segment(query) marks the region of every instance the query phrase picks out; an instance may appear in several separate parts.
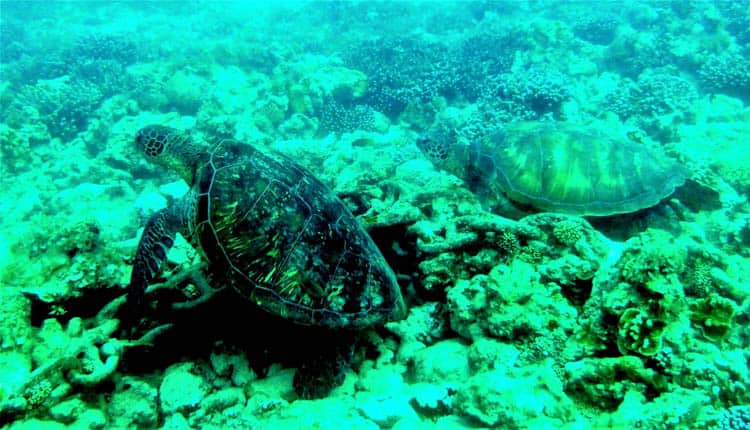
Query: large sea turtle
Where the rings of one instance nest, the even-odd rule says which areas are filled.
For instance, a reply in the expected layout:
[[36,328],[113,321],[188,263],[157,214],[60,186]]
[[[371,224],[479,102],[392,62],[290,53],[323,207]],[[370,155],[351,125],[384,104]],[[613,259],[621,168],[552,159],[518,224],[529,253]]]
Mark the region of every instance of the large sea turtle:
[[196,274],[213,287],[229,286],[256,305],[270,313],[299,324],[339,328],[364,327],[404,317],[405,307],[395,276],[371,238],[342,202],[327,187],[301,166],[283,155],[264,151],[248,144],[227,140],[211,145],[202,145],[186,131],[156,125],[146,127],[137,132],[135,142],[148,160],[178,172],[191,187],[189,193],[179,201],[153,215],[148,221],[137,248],[128,294],[127,312],[138,312],[147,289],[157,276],[178,231],[205,257],[204,270]]
[[539,210],[586,216],[605,216],[633,212],[655,205],[684,183],[688,175],[687,170],[674,160],[643,144],[632,141],[623,136],[589,127],[562,122],[530,122],[509,123],[482,137],[467,143],[458,138],[455,132],[444,127],[435,127],[418,138],[417,145],[433,163],[465,180],[472,190],[482,195],[494,198],[503,195],[516,202],[529,205]]

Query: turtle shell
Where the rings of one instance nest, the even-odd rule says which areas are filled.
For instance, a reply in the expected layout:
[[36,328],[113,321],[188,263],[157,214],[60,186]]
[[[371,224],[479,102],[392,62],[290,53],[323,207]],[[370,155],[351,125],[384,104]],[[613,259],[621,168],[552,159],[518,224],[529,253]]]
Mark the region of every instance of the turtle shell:
[[405,311],[403,300],[395,276],[371,238],[342,202],[322,183],[306,170],[285,156],[265,152],[246,144],[226,141],[212,150],[209,163],[197,168],[193,191],[198,194],[195,218],[194,238],[208,261],[212,282],[231,286],[242,295],[269,312],[301,324],[312,324],[333,327],[361,327],[403,317]]
[[684,183],[688,175],[688,171],[674,160],[643,144],[593,129],[560,122],[523,122],[508,125],[489,135],[472,143],[467,150],[468,175],[479,179],[482,185],[492,192],[502,192],[511,199],[547,211],[588,216],[603,216],[633,212],[655,205]]

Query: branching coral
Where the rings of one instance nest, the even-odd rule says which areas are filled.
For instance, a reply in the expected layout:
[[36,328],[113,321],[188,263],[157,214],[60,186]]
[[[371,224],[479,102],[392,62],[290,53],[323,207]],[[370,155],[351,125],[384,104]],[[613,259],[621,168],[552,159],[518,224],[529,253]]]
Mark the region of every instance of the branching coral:
[[124,35],[117,35],[105,33],[93,33],[87,35],[81,36],[76,42],[70,53],[71,57],[98,60],[113,60],[126,65],[135,62],[138,58],[138,52],[132,37]]
[[360,43],[345,54],[345,61],[347,65],[366,73],[368,77],[368,88],[364,97],[364,101],[390,117],[397,117],[410,102],[428,102],[438,96],[452,92],[456,77],[451,73],[446,73],[444,69],[449,57],[447,48],[442,44],[426,41],[413,37],[389,37]]
[[620,24],[618,20],[608,16],[593,16],[586,14],[574,25],[573,30],[576,36],[591,43],[601,45],[607,45],[613,41],[615,37],[617,29]]
[[514,33],[510,32],[503,34],[489,32],[472,35],[461,42],[452,58],[452,71],[457,74],[459,78],[456,83],[456,88],[463,98],[470,101],[477,99],[482,93],[491,78],[496,75],[509,72],[513,64],[516,51],[529,48],[525,38]]
[[721,54],[708,56],[698,69],[698,78],[703,88],[708,91],[715,92],[719,92],[742,98],[747,102],[750,94],[750,61],[747,57],[738,53],[726,52]]
[[79,318],[72,318],[65,329],[54,319],[45,320],[38,335],[42,340],[32,352],[36,368],[31,377],[43,377],[48,380],[55,380],[57,372],[63,375],[65,380],[71,383],[86,386],[93,386],[103,381],[113,374],[116,369],[122,349],[122,344],[110,338],[118,327],[118,321],[110,319],[96,319],[86,324]]
[[319,123],[319,132],[326,133],[330,132],[339,133],[345,133],[359,130],[370,131],[374,129],[375,121],[373,109],[366,105],[358,104],[348,107],[332,99],[328,99],[322,106],[318,115]]
[[35,86],[28,85],[22,88],[12,108],[19,109],[24,105],[31,106],[38,110],[44,122],[52,134],[67,139],[71,138],[78,132],[84,129],[95,108],[102,99],[102,92],[98,87],[86,81],[67,77],[46,81],[39,81]]
[[112,337],[119,325],[119,321],[112,317],[125,300],[122,296],[104,307],[94,318],[86,320],[76,317],[69,320],[65,328],[56,319],[46,319],[35,335],[36,341],[31,353],[33,368],[13,393],[8,393],[10,400],[22,398],[26,400],[12,409],[13,404],[3,399],[0,413],[22,413],[29,408],[48,407],[68,396],[75,387],[92,387],[110,379],[116,370],[124,350],[130,346],[147,344],[168,326],[161,326],[149,332],[137,341],[122,341]]

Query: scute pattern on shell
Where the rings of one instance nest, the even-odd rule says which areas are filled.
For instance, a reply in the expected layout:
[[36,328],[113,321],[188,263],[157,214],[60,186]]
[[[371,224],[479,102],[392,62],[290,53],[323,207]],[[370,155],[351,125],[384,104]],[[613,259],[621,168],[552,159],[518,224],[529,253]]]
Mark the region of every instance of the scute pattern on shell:
[[675,161],[644,145],[588,128],[560,122],[523,122],[508,125],[482,139],[474,141],[467,149],[468,168],[489,190],[506,194],[511,199],[547,211],[590,216],[604,216],[632,212],[655,205],[670,194],[685,181],[688,175],[687,170]]
[[394,275],[374,243],[354,217],[326,186],[293,161],[279,154],[266,153],[249,145],[225,141],[215,149],[209,162],[198,171],[200,195],[198,201],[196,233],[200,246],[210,263],[212,275],[218,281],[230,284],[242,295],[268,311],[299,323],[341,327],[358,327],[400,318],[405,309]]

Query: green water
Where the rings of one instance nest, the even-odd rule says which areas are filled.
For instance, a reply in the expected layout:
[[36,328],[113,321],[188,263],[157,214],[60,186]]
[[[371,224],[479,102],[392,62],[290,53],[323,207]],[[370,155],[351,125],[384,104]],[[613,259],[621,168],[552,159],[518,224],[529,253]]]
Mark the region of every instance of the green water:
[[[710,429],[750,429],[750,203],[750,3],[700,0],[636,2],[551,1],[371,2],[0,2],[0,400],[0,429]],[[175,130],[187,147],[165,137],[156,155],[144,156],[137,131],[155,125]],[[158,225],[158,214],[173,214]]]

